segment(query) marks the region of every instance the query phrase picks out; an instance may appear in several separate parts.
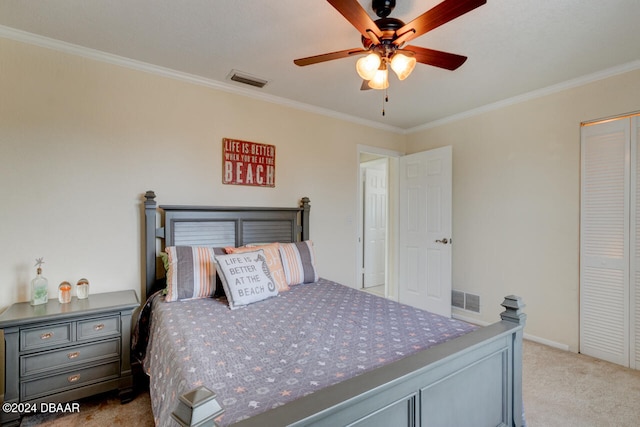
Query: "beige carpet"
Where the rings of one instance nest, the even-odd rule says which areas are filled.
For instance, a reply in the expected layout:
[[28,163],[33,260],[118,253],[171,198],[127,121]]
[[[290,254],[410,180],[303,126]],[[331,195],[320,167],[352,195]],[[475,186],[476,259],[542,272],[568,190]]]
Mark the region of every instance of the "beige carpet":
[[528,427],[609,427],[625,427],[640,426],[640,371],[626,368],[584,355],[571,353],[525,340],[523,356],[523,397]]
[[155,425],[151,411],[150,400],[148,392],[139,392],[131,402],[121,405],[117,391],[99,395],[79,401],[80,407],[79,413],[59,414],[40,414],[23,417],[21,427],[41,426],[52,427],[104,427],[108,426],[137,427],[151,427]]
[[[528,427],[625,427],[640,426],[640,371],[631,370],[586,356],[562,351],[525,340],[524,349],[524,359],[523,396]],[[130,426],[144,427],[154,425],[148,393],[143,391],[130,403],[121,406],[116,393],[101,395],[80,401],[80,413],[54,416],[36,415],[24,418],[21,426],[79,427]]]

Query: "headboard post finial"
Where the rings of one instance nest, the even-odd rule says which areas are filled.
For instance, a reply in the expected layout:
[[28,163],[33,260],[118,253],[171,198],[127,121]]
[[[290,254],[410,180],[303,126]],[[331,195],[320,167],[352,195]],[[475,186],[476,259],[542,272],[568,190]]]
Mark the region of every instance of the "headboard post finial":
[[301,206],[302,210],[301,215],[301,222],[302,230],[301,241],[309,240],[309,227],[310,205],[310,201],[309,197],[301,197]]
[[154,191],[150,190],[147,190],[144,196],[145,198],[145,205],[154,204],[155,206],[155,199],[156,195]]
[[502,305],[506,310],[500,314],[502,320],[513,322],[524,325],[527,316],[522,310],[525,306],[522,300],[522,298],[514,295],[509,295],[504,298]]

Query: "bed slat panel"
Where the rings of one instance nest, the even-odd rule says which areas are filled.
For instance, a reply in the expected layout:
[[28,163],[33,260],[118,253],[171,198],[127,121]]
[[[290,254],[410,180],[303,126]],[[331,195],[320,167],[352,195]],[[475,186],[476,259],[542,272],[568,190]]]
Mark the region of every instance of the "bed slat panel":
[[268,243],[277,242],[286,243],[295,241],[295,224],[291,221],[243,221],[243,244],[260,243]]
[[174,246],[184,245],[187,246],[202,246],[217,247],[234,246],[236,237],[236,223],[233,221],[198,221],[194,222],[184,221],[176,221],[173,225],[173,237],[172,241]]

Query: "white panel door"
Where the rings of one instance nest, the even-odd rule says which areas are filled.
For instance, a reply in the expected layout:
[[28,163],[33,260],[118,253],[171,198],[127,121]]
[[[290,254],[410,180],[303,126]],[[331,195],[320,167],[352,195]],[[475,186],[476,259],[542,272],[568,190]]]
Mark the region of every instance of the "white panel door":
[[386,160],[364,163],[364,201],[365,205],[364,212],[364,287],[371,287],[385,284],[386,258],[386,234],[387,212],[387,185]]
[[629,209],[630,179],[630,128],[628,120],[617,120],[605,123],[583,127],[581,135],[581,244],[580,277],[580,349],[582,353],[627,366],[629,362],[629,257],[630,217]]
[[451,316],[451,268],[452,202],[452,147],[448,146],[406,156],[400,158],[399,237],[400,244],[399,263],[399,283],[398,290],[400,302],[449,317]]

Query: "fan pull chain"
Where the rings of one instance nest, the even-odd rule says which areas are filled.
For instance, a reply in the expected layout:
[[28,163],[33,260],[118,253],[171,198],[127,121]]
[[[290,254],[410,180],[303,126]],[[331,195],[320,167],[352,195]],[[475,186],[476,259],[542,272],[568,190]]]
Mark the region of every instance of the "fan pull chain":
[[386,87],[385,90],[382,106],[382,116],[385,116],[385,110],[384,106],[387,101],[388,103],[389,98],[388,97],[388,90]]

